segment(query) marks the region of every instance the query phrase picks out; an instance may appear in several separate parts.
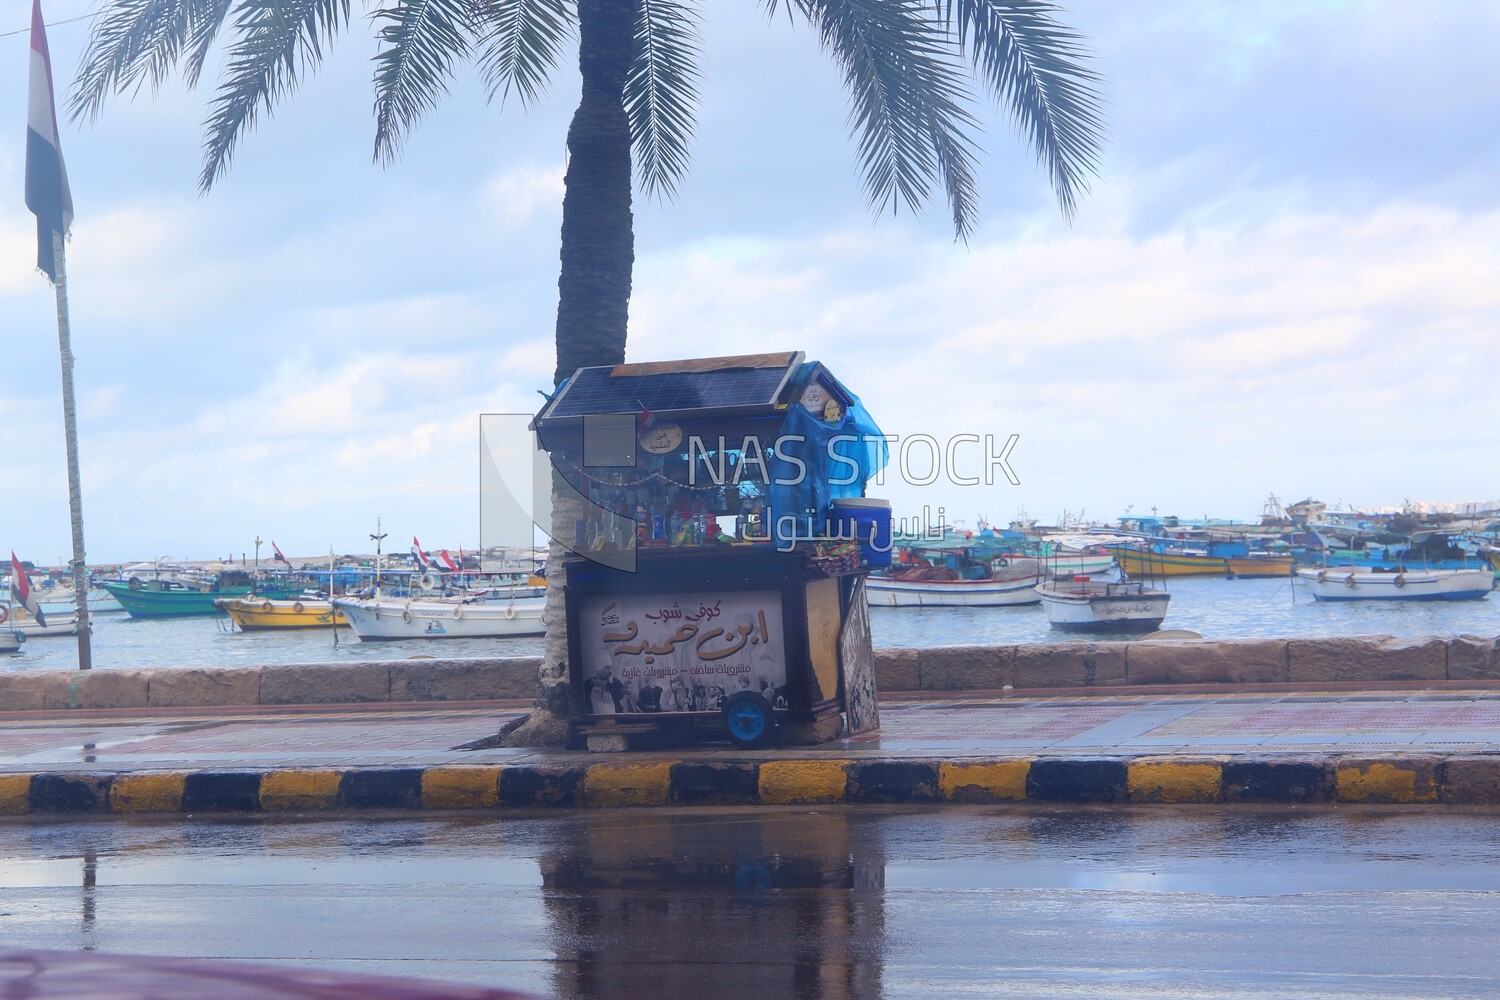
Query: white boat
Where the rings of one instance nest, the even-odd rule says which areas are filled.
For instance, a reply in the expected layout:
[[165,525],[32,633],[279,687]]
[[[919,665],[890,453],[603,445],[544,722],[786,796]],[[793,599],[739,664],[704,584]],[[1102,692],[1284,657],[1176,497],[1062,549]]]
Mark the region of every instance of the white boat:
[[[70,616],[75,613],[76,601],[71,591],[54,590],[38,593],[38,598],[40,606],[44,614],[50,616],[55,614]],[[88,610],[90,615],[116,612],[123,613],[124,609],[118,600],[107,591],[101,588],[94,588],[89,590],[86,597]]]
[[1152,632],[1158,628],[1166,615],[1171,594],[1134,581],[1104,583],[1087,580],[1068,580],[1054,579],[1036,587],[1044,610],[1054,628],[1075,630]]
[[63,637],[76,636],[78,632],[78,618],[70,612],[66,615],[51,615],[43,611],[44,625],[23,606],[0,602],[0,633],[8,634],[13,632],[29,639],[48,637]]
[[363,641],[453,638],[495,638],[544,635],[546,630],[541,621],[545,598],[540,595],[483,599],[399,598],[335,599],[332,603],[344,616],[357,637]]
[[1117,582],[1121,577],[1118,562],[1106,546],[1125,539],[1121,536],[1093,532],[1076,533],[1050,533],[1042,536],[1040,561],[1044,578],[1069,578],[1077,576],[1087,576],[1097,581]]
[[10,621],[1,627],[13,629],[29,639],[72,637],[77,636],[79,625],[77,617],[47,616],[45,625],[26,614],[13,611]]
[[914,580],[872,575],[867,578],[865,588],[868,603],[873,606],[908,607],[942,607],[957,606],[980,607],[1036,604],[1040,599],[1036,591],[1038,577],[1035,573],[1011,579],[951,580]]
[[26,636],[18,631],[4,626],[0,626],[0,654],[20,652],[22,646],[26,640]]
[[1077,576],[1087,576],[1095,580],[1118,579],[1119,575],[1118,565],[1113,555],[1107,553],[1103,555],[1082,553],[1053,555],[1040,558],[1043,574],[1049,578],[1069,578]]
[[1451,600],[1482,599],[1488,596],[1495,584],[1494,572],[1489,568],[1467,569],[1403,569],[1399,567],[1359,567],[1347,566],[1296,570],[1296,576],[1316,600],[1328,601],[1377,600]]

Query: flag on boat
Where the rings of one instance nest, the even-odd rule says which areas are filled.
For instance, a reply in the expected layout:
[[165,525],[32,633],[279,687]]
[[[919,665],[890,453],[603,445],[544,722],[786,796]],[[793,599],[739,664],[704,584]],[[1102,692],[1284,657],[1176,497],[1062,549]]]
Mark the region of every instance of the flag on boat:
[[424,573],[431,568],[431,561],[425,552],[423,551],[417,538],[413,536],[412,554],[417,565]]
[[273,539],[272,541],[273,553],[273,561],[278,561],[286,564],[290,569],[290,562],[281,551]]
[[13,550],[11,556],[12,575],[11,588],[13,600],[25,608],[40,625],[45,627],[47,623],[38,601],[32,591],[28,575]]
[[461,572],[461,566],[456,564],[447,549],[440,550],[439,557],[445,569],[451,572]]
[[37,217],[38,250],[37,265],[55,284],[58,276],[58,262],[55,255],[54,234],[66,237],[73,219],[73,206],[59,140],[49,52],[39,0],[33,0],[32,16],[25,181],[25,204]]

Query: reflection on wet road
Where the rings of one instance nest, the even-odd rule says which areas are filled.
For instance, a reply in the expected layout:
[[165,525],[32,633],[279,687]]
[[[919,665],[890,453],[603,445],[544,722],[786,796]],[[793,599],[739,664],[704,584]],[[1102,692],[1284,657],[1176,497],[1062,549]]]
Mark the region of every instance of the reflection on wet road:
[[0,823],[0,939],[6,946],[250,959],[498,985],[561,998],[732,997],[874,998],[1009,994],[1019,996],[1479,996],[1500,994],[1500,958],[1492,947],[1500,920],[1500,829],[1495,813],[1154,807],[1134,810],[880,809],[651,810],[520,818],[369,817],[296,821],[262,819],[66,823],[18,820]]

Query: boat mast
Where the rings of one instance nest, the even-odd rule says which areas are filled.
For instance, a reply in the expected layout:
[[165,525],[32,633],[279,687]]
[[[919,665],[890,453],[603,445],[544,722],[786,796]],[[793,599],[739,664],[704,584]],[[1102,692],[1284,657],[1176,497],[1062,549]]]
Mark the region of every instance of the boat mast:
[[381,542],[387,535],[382,530],[381,518],[377,517],[377,532],[368,536],[376,543],[375,588],[375,595],[378,599],[380,595],[381,560],[382,550]]

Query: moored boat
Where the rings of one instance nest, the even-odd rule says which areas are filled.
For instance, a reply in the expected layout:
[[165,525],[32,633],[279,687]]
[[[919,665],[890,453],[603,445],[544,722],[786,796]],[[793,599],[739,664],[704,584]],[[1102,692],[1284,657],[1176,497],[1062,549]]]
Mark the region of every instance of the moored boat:
[[44,614],[44,621],[31,616],[22,609],[16,608],[11,610],[9,621],[2,627],[14,630],[29,639],[78,636],[79,619],[75,616],[64,617],[60,615],[51,616]]
[[1380,568],[1357,566],[1344,566],[1319,569],[1299,569],[1295,575],[1316,600],[1326,601],[1383,600],[1469,600],[1486,598],[1494,587],[1494,572],[1488,568],[1468,569],[1405,569],[1400,567]]
[[[1058,577],[1068,579],[1080,575],[1100,579],[1112,576],[1118,576],[1119,566],[1113,555],[1106,552],[1102,554],[1078,553],[1059,553],[1034,557],[1044,578]],[[1015,556],[1007,556],[1013,564],[1020,564],[1020,559]]]
[[26,635],[5,625],[0,625],[0,654],[19,653],[26,639]]
[[[55,590],[38,593],[39,602],[44,615],[72,615],[76,613],[76,601],[71,591]],[[109,613],[124,613],[124,608],[116,598],[101,587],[92,587],[87,593],[86,598],[89,615]]]
[[1290,575],[1296,561],[1289,555],[1247,553],[1236,556],[1210,554],[1207,550],[1168,547],[1157,549],[1125,545],[1108,547],[1127,575],[1156,577],[1169,576],[1200,576],[1277,577]]
[[236,571],[223,573],[204,581],[172,579],[157,579],[145,580],[138,577],[117,581],[103,581],[100,585],[118,600],[131,617],[174,617],[218,614],[221,610],[214,605],[218,598],[249,595],[254,591],[258,597],[275,600],[288,598],[292,592],[286,587],[264,586],[256,587],[254,579],[248,574]]
[[450,638],[499,638],[544,635],[546,630],[541,620],[545,598],[540,596],[456,599],[335,598],[332,603],[344,616],[360,641],[379,641]]
[[1138,581],[1103,583],[1085,579],[1069,580],[1055,579],[1036,587],[1043,607],[1053,628],[1082,631],[1121,632],[1151,632],[1157,629],[1166,616],[1170,595],[1166,591],[1153,589]]
[[1227,574],[1237,578],[1256,578],[1285,577],[1290,575],[1295,565],[1295,559],[1292,555],[1252,554],[1242,557],[1229,557],[1224,560]]
[[870,576],[866,581],[865,589],[868,603],[873,606],[917,607],[968,606],[974,607],[1027,605],[1037,603],[1040,599],[1036,592],[1038,577],[1035,573],[1012,579],[907,579],[895,576]]
[[254,595],[214,599],[214,606],[227,614],[242,631],[345,627],[349,624],[343,614],[327,599],[308,597],[275,600]]
[[1042,569],[1035,558],[1003,556],[997,549],[965,539],[963,544],[944,543],[900,546],[891,569],[868,576],[865,587],[867,603],[874,606],[905,607],[986,607],[1036,604],[1035,587],[1042,577]]
[[1112,545],[1108,548],[1127,575],[1158,577],[1167,576],[1209,576],[1226,574],[1225,560],[1221,557],[1211,557],[1204,551],[1194,551],[1178,548],[1159,551],[1137,545]]
[[1117,581],[1120,576],[1120,567],[1107,547],[1107,542],[1090,534],[1076,533],[1048,533],[1038,542],[1026,548],[1007,550],[1006,557],[1012,565],[1020,565],[1022,557],[1034,559],[1039,566],[1043,579],[1058,578],[1070,579],[1079,576],[1087,576],[1095,580]]

